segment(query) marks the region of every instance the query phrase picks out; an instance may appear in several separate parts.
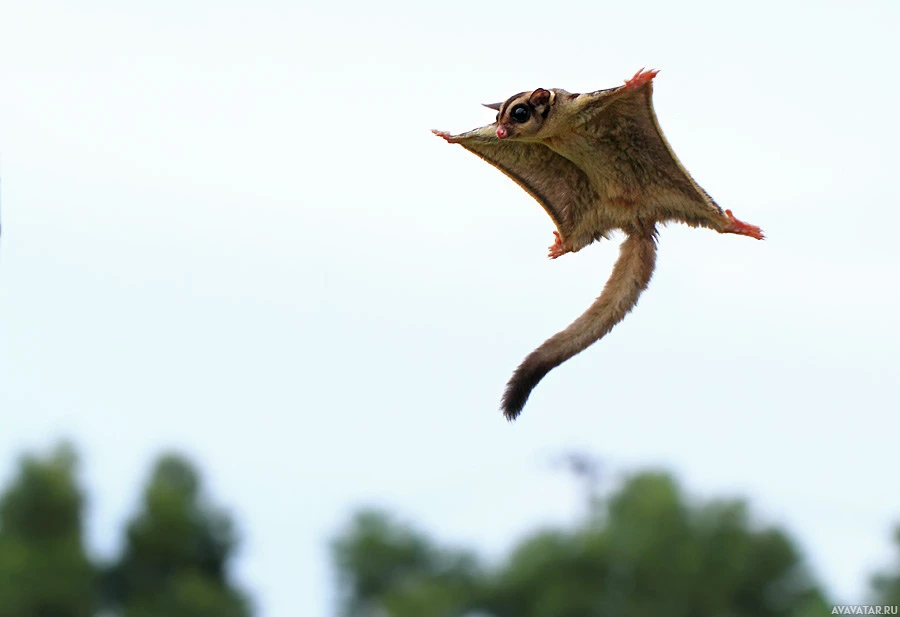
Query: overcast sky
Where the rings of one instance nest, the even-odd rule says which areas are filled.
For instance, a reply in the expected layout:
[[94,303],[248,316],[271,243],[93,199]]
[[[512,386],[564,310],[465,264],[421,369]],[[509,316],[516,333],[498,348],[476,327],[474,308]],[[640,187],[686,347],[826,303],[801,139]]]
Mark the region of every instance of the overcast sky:
[[[179,447],[199,462],[214,499],[230,508],[245,533],[236,574],[258,601],[261,617],[330,616],[335,592],[327,542],[357,506],[380,503],[448,542],[471,545],[498,559],[520,535],[540,525],[572,522],[582,513],[579,488],[547,465],[549,458],[576,447],[627,471],[657,465],[673,470],[695,496],[747,496],[759,521],[788,527],[827,588],[844,601],[863,601],[870,572],[890,562],[889,531],[900,518],[897,470],[900,465],[900,295],[899,83],[900,5],[893,3],[754,2],[741,9],[719,2],[345,2],[69,1],[6,0],[0,9],[0,140],[3,236],[0,240],[0,484],[9,481],[17,455],[69,436],[83,451],[90,545],[99,555],[112,555],[154,455]],[[766,231],[766,242],[675,225],[661,231],[658,270],[637,308],[608,338],[551,373],[537,388],[519,421],[509,425],[497,410],[504,383],[525,354],[584,310],[601,289],[617,253],[618,237],[552,262],[545,257],[554,226],[538,204],[498,171],[430,134],[432,127],[457,132],[491,122],[494,113],[479,106],[537,86],[580,92],[615,86],[644,66],[658,68],[654,103],[664,132],[687,168],[718,202]]]

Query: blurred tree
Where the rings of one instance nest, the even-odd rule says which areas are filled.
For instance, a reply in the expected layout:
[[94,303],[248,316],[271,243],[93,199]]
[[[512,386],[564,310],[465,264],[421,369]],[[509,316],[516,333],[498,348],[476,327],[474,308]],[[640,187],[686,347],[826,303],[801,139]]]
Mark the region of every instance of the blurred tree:
[[[882,605],[896,606],[900,605],[900,560],[899,558],[897,564],[890,573],[882,573],[875,576],[872,582],[875,593],[875,604]],[[898,552],[900,552],[900,525],[894,530],[894,541],[897,546]]]
[[481,577],[475,559],[470,554],[438,548],[422,535],[393,520],[386,514],[374,511],[364,511],[357,515],[346,530],[333,544],[333,553],[338,566],[341,597],[341,614],[345,617],[373,617],[383,615],[393,617],[457,617],[473,607],[479,594],[478,581]]
[[521,544],[501,571],[496,589],[496,600],[489,605],[496,617],[562,617],[614,615],[632,616],[787,617],[825,606],[823,599],[805,571],[795,548],[782,532],[772,529],[754,530],[742,501],[716,502],[689,507],[675,482],[668,475],[647,473],[634,476],[609,500],[604,516],[593,517],[587,526],[568,532],[542,533]]
[[[595,503],[604,512],[594,512],[576,529],[541,532],[517,545],[507,562],[488,575],[478,572],[474,558],[439,549],[426,538],[380,514],[363,513],[334,543],[346,617],[389,615],[393,617],[461,617],[475,614],[496,617],[807,617],[827,614],[824,598],[808,576],[790,539],[776,529],[756,529],[750,523],[745,504],[736,500],[690,506],[670,476],[648,473],[631,477],[608,501]],[[441,566],[448,563],[465,566],[455,569]]]
[[144,493],[141,510],[127,526],[125,547],[121,559],[111,567],[107,575],[105,588],[113,606],[120,608],[123,617],[246,617],[252,614],[247,598],[229,582],[227,566],[237,543],[231,520],[225,513],[206,504],[201,497],[201,488],[198,475],[189,462],[179,456],[169,455],[161,458],[156,465]]
[[82,514],[84,499],[75,479],[76,456],[71,446],[63,443],[47,458],[27,456],[20,461],[17,475],[0,499],[0,617],[92,617],[98,603],[95,572],[85,552],[82,536]]

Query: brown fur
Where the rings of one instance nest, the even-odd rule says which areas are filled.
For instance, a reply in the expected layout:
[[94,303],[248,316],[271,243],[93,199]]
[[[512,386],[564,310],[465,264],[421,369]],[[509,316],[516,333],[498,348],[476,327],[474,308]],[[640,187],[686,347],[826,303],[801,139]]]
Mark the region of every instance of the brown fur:
[[656,249],[655,229],[648,232],[630,234],[620,247],[620,255],[601,294],[587,310],[569,326],[549,339],[525,358],[516,370],[507,385],[500,407],[508,419],[515,419],[522,410],[532,390],[549,371],[579,353],[604,336],[632,310],[649,283],[655,267]]
[[[457,136],[435,132],[450,143],[458,143],[507,174],[541,204],[557,225],[558,241],[551,249],[550,257],[575,252],[619,228],[628,234],[610,279],[597,301],[569,327],[551,338],[526,358],[509,381],[501,407],[510,420],[520,413],[532,389],[549,371],[603,337],[632,309],[649,282],[655,262],[655,236],[657,223],[682,222],[693,227],[701,226],[723,233],[735,233],[762,239],[760,228],[740,222],[717,205],[685,170],[662,133],[652,105],[652,79],[657,73],[640,71],[623,86],[584,94],[575,94],[558,89],[519,93],[502,103],[488,106],[498,111],[495,123]],[[522,106],[529,111],[523,120]]]

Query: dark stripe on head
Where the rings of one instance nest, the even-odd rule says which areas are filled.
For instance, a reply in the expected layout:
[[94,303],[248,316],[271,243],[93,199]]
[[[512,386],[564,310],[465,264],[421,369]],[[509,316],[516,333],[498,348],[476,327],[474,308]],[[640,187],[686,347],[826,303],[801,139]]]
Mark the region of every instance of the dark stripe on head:
[[529,93],[521,92],[515,95],[514,95],[506,100],[502,105],[499,111],[500,117],[502,117],[511,104],[516,100],[522,96]]

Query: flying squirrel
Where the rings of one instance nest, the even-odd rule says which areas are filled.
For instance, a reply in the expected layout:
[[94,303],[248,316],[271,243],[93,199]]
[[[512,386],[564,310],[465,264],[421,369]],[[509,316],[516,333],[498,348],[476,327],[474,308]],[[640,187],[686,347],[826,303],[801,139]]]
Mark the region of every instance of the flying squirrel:
[[650,282],[655,265],[657,224],[679,221],[693,227],[705,227],[718,232],[764,238],[760,228],[737,220],[728,209],[723,211],[691,177],[675,155],[660,128],[652,103],[652,81],[659,71],[642,69],[620,87],[580,94],[558,89],[542,89],[516,94],[502,103],[484,105],[498,112],[493,124],[457,135],[433,131],[448,142],[461,145],[509,176],[543,206],[556,225],[555,240],[548,250],[550,259],[577,251],[618,229],[627,234],[611,275],[599,297],[580,317],[529,354],[515,371],[505,389],[500,408],[509,421],[519,416],[532,390],[548,372],[602,338],[631,311]]

